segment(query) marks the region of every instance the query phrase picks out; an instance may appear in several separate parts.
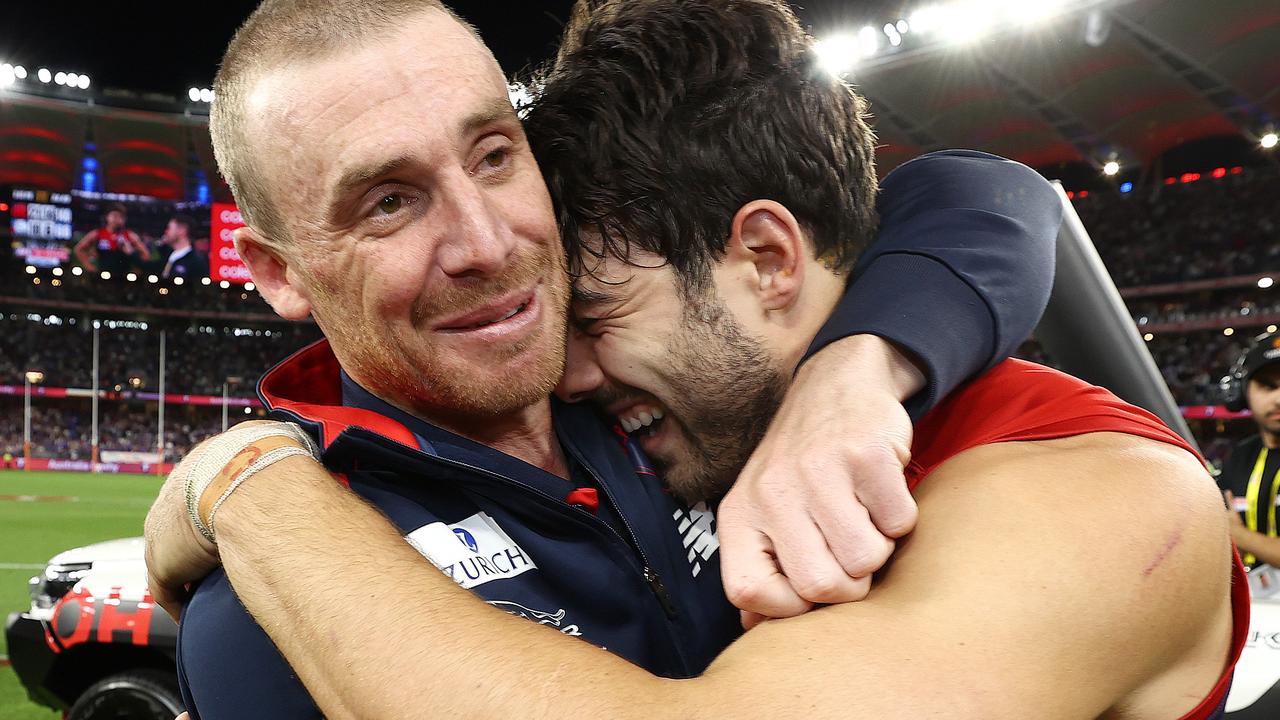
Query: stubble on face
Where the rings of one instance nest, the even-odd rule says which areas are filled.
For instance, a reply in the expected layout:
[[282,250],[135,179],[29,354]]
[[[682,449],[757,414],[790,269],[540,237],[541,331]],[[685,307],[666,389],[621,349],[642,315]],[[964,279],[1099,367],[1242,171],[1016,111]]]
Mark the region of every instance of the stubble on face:
[[654,458],[671,490],[689,504],[718,498],[727,493],[761,439],[781,403],[788,384],[761,342],[743,329],[723,302],[713,292],[685,300],[683,325],[673,338],[667,380],[670,396],[664,400],[671,414],[667,416],[680,426],[682,438],[677,451],[667,458]]
[[[465,418],[480,418],[514,412],[547,398],[564,372],[567,324],[568,280],[558,243],[552,241],[512,261],[501,275],[462,283],[450,283],[423,295],[414,303],[410,326],[391,325],[378,329],[358,327],[344,321],[352,313],[350,292],[341,286],[349,277],[313,277],[313,315],[335,347],[344,348],[343,365],[352,369],[380,397],[391,398],[422,417],[455,416]],[[540,282],[547,321],[542,329],[512,344],[495,346],[485,361],[499,367],[523,356],[525,361],[507,382],[495,382],[432,341],[434,320],[479,306],[513,291],[531,287]]]
[[1280,437],[1280,418],[1270,417],[1280,411],[1280,364],[1260,368],[1249,381],[1245,389],[1248,405],[1260,430],[1275,437]]

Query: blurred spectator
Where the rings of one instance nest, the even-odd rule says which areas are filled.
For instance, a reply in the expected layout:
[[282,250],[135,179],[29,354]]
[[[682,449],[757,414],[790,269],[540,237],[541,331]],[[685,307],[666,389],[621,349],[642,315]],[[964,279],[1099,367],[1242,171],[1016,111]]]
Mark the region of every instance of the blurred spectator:
[[[320,338],[319,330],[312,324],[280,323],[253,326],[227,321],[176,321],[169,323],[154,319],[146,321],[101,321],[99,357],[100,388],[158,391],[159,331],[166,331],[166,393],[218,395],[229,377],[240,377],[247,383],[240,391],[250,392],[259,375],[296,350]],[[43,372],[46,387],[92,387],[92,324],[74,317],[11,313],[0,313],[0,385],[22,385],[24,372],[33,369]],[[135,389],[129,381],[135,377],[139,382]],[[57,324],[46,324],[56,318]]]
[[[86,399],[41,399],[32,401],[32,457],[83,460],[91,458],[92,429],[91,406]],[[157,415],[154,403],[148,405],[106,401],[100,403],[99,451],[156,452]],[[166,406],[165,461],[176,462],[194,445],[222,430],[221,407],[170,405]],[[21,457],[23,443],[23,421],[22,398],[0,398],[0,454],[8,452]],[[228,419],[229,426],[258,416],[233,407]]]
[[1137,189],[1127,194],[1097,192],[1075,202],[1075,206],[1119,288],[1280,270],[1280,207],[1275,192],[1280,183],[1280,169],[1267,165],[1218,178],[1204,177],[1196,182],[1161,185],[1149,190]]

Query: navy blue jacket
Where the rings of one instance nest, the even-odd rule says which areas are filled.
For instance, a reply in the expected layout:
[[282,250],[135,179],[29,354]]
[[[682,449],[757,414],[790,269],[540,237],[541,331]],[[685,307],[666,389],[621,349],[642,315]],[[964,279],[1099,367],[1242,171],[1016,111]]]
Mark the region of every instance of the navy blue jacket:
[[[552,405],[557,434],[572,462],[574,481],[563,480],[501,453],[441,430],[387,405],[344,378],[326,342],[302,350],[263,377],[258,392],[275,417],[300,423],[320,441],[326,466],[347,476],[351,489],[380,508],[424,555],[457,581],[497,607],[586,639],[663,676],[696,676],[739,633],[738,614],[725,600],[720,584],[714,517],[705,507],[685,508],[663,490],[639,450],[585,407]],[[968,376],[1006,355],[1031,331],[1047,301],[1060,207],[1047,182],[1023,166],[988,155],[963,151],[929,156],[904,165],[885,180],[880,205],[883,234],[857,267],[845,299],[813,348],[854,332],[870,332],[890,338],[917,355],[928,372],[929,387],[912,401],[915,415]],[[179,676],[185,703],[195,719],[318,717],[318,710],[268,638],[242,608],[220,570],[202,582],[185,612],[179,632]],[[591,487],[603,494],[597,515],[583,508],[578,487]]]

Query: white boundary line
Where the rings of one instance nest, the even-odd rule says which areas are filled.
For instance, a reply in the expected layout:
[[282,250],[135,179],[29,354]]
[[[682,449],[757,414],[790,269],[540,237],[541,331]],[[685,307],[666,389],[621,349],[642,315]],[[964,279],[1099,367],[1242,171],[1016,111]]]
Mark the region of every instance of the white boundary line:
[[46,564],[14,563],[0,563],[0,570],[38,570],[43,569],[48,565]]

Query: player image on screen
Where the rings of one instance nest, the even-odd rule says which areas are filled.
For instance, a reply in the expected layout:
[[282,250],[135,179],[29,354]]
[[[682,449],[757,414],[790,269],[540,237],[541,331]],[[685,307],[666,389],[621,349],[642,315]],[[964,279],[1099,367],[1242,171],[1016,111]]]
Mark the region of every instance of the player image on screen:
[[160,276],[166,279],[177,277],[190,279],[209,276],[209,262],[207,254],[201,252],[194,246],[191,234],[196,222],[189,216],[182,214],[175,214],[170,218],[160,242],[169,249]]
[[102,226],[85,234],[75,247],[76,258],[91,272],[107,271],[117,273],[126,272],[133,264],[148,262],[152,256],[150,250],[137,234],[126,228],[127,210],[123,204],[115,203],[107,206],[103,219]]

